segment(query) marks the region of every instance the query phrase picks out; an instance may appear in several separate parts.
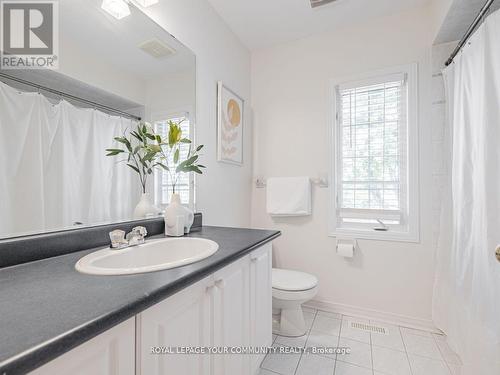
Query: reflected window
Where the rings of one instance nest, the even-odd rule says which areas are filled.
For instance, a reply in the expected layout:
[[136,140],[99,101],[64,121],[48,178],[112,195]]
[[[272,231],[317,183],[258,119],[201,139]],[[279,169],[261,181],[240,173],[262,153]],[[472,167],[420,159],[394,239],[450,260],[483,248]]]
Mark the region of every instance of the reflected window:
[[[155,171],[154,183],[155,187],[155,204],[160,207],[164,208],[169,204],[173,193],[173,183],[172,178],[176,176],[160,168]],[[192,139],[192,134],[191,123],[188,112],[184,113],[167,116],[163,119],[155,121],[154,124],[156,133],[161,135],[162,139],[168,137],[169,121],[181,124],[182,134],[184,138]],[[180,194],[181,203],[192,208],[194,201],[194,194],[193,189],[194,183],[192,173],[182,173],[178,176],[175,188],[176,193]],[[189,151],[189,144],[183,144],[180,148],[180,160],[185,160]],[[168,164],[173,166],[173,155],[171,155]]]

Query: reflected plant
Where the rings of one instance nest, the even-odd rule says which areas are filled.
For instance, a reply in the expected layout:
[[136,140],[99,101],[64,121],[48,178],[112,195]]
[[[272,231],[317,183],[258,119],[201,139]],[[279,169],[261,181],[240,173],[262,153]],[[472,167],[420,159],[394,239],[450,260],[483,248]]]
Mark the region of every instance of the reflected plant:
[[126,162],[126,165],[137,173],[140,181],[143,193],[146,193],[146,186],[148,177],[153,173],[153,169],[157,165],[156,158],[160,148],[157,142],[158,138],[154,133],[150,124],[143,122],[137,124],[136,130],[130,131],[128,136],[124,133],[122,137],[115,137],[114,140],[123,145],[125,149],[115,148],[106,149],[107,156],[113,156],[122,155],[127,156],[126,160],[121,160],[121,162]]
[[[120,137],[115,137],[114,140],[122,144],[125,148],[114,148],[106,149],[107,156],[112,156],[125,155],[128,157],[120,162],[126,162],[126,165],[137,173],[142,187],[142,192],[146,194],[146,186],[148,177],[152,174],[155,168],[160,168],[167,171],[172,182],[173,192],[174,193],[180,174],[192,172],[202,175],[202,170],[205,166],[197,163],[199,156],[199,152],[204,146],[200,145],[193,149],[191,140],[182,137],[182,130],[180,125],[182,121],[178,123],[169,120],[169,129],[167,137],[164,140],[159,134],[155,134],[151,125],[145,122],[138,123],[137,128],[129,133],[129,135],[124,134]],[[185,159],[181,161],[181,147],[190,145]]]

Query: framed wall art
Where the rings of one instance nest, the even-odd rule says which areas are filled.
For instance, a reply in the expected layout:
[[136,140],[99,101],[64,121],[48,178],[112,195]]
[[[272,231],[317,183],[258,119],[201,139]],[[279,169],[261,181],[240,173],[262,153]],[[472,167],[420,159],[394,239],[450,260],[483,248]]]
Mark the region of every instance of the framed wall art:
[[217,161],[239,165],[243,165],[243,136],[244,100],[234,92],[228,88],[219,80],[217,87],[218,100],[217,107]]

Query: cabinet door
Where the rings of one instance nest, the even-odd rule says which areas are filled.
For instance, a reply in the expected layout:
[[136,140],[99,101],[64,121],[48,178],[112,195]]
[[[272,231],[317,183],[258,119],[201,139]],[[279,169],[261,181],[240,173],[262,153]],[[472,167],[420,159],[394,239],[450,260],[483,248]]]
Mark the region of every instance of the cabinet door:
[[[272,245],[269,243],[250,254],[250,343],[252,347],[256,347],[271,346],[272,342]],[[265,354],[251,355],[251,373],[256,373]]]
[[131,318],[81,345],[52,361],[30,373],[32,375],[51,375],[60,374],[83,375],[131,375],[135,374],[135,318]]
[[[216,347],[228,347],[230,351],[232,348],[243,347],[249,345],[249,304],[250,300],[249,295],[249,256],[247,256],[214,273],[215,286],[213,295],[214,307],[214,328],[213,345]],[[213,356],[213,374],[222,375],[244,375],[249,373],[249,367],[250,363],[248,355],[230,353]]]
[[166,353],[165,350],[174,351],[181,347],[207,347],[210,343],[211,317],[210,304],[212,279],[209,277],[183,290],[141,313],[138,317],[137,331],[138,341],[137,349],[138,357],[137,375],[206,375],[210,373],[210,356],[206,354],[182,354]]

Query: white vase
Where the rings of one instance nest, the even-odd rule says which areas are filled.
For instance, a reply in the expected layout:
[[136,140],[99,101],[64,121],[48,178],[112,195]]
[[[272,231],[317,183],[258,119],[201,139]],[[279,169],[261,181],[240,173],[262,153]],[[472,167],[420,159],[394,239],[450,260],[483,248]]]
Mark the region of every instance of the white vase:
[[140,219],[148,217],[150,217],[158,215],[159,211],[157,207],[151,203],[151,201],[148,193],[143,193],[139,202],[135,208],[134,210],[134,214],[133,215],[134,219]]
[[164,217],[165,223],[165,235],[170,236],[184,236],[185,212],[184,207],[182,206],[179,194],[172,194],[170,203],[167,207],[165,211]]
[[165,234],[168,236],[182,236],[186,233],[189,233],[190,228],[194,220],[194,213],[186,207],[182,206],[179,194],[174,193],[171,198],[171,202],[166,209],[164,218],[165,220]]

